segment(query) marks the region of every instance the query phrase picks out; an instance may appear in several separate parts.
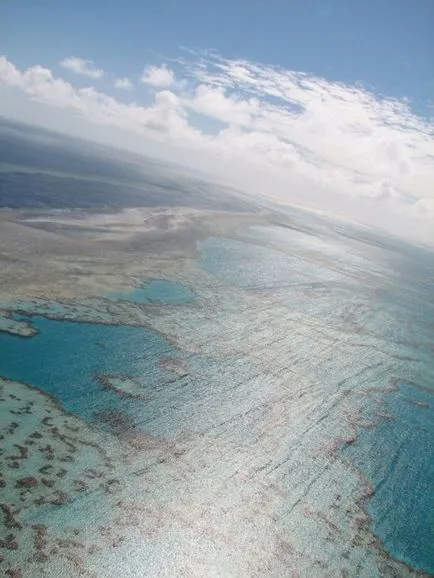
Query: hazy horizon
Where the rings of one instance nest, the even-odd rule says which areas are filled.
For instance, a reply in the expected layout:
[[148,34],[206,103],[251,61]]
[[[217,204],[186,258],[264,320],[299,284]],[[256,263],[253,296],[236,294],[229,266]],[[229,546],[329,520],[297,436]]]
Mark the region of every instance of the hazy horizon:
[[[227,1],[206,11],[191,0],[181,9],[163,3],[148,12],[136,2],[133,12],[123,13],[113,4],[85,6],[86,20],[80,18],[80,1],[74,11],[50,1],[43,9],[12,2],[1,3],[4,32],[0,40],[0,115],[184,165],[252,194],[285,204],[294,203],[384,229],[398,235],[430,244],[434,243],[434,132],[429,27],[432,12],[425,1],[413,7],[401,0],[389,11],[378,10],[372,1],[349,10],[337,1],[308,8],[297,2],[292,7],[280,1],[269,9],[240,1],[235,7]],[[54,27],[43,24],[51,4]],[[96,26],[102,10],[107,26]],[[41,39],[40,28],[30,26],[32,19],[45,29]],[[213,18],[222,25],[215,34]]]

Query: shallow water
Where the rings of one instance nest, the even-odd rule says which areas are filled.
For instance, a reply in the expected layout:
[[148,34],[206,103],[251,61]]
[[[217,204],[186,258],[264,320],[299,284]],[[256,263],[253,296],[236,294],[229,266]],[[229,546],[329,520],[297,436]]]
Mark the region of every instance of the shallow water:
[[195,295],[189,288],[179,283],[172,282],[164,279],[153,279],[148,282],[140,286],[124,292],[110,292],[106,295],[108,299],[120,300],[124,300],[136,303],[154,303],[177,304],[187,303],[194,300]]
[[[132,415],[138,412],[142,421],[147,420],[146,409],[151,404],[140,401],[139,397],[152,397],[172,376],[159,363],[160,358],[172,355],[176,351],[160,334],[142,328],[122,326],[58,321],[36,316],[32,318],[21,316],[23,320],[31,323],[38,333],[31,339],[0,333],[0,346],[3,376],[13,380],[31,384],[56,398],[67,410],[88,421],[94,421],[98,412],[109,409],[129,411]],[[127,376],[135,380],[137,396],[122,397],[101,382],[97,376]]]
[[[431,253],[385,243],[384,247],[331,230],[328,238],[275,227],[249,229],[238,240],[215,238],[202,242],[195,287],[187,289],[188,274],[176,284],[157,280],[142,288],[139,296],[123,294],[121,306],[98,298],[81,303],[9,303],[7,308],[28,312],[10,316],[0,337],[0,375],[14,381],[3,383],[2,423],[6,446],[5,491],[23,528],[2,528],[2,541],[13,531],[20,548],[4,549],[8,566],[20,566],[26,576],[41,576],[44,568],[74,576],[90,570],[101,576],[174,576],[180,573],[213,576],[288,576],[289,570],[307,576],[354,575],[360,576],[411,575],[413,571],[392,558],[428,572],[433,570],[432,502],[434,349]],[[31,563],[26,559],[34,544],[42,556]],[[18,438],[26,456],[18,459],[13,445]],[[147,304],[160,303],[158,314],[147,315]],[[18,336],[20,325],[37,333],[31,337]],[[58,407],[31,387],[39,388],[62,405]],[[17,487],[18,480],[35,477],[28,488]],[[43,542],[28,538],[32,532],[45,532]],[[43,485],[41,467],[55,485]],[[63,419],[62,407],[73,415]]]
[[433,451],[434,429],[434,401],[432,393],[410,385],[402,385],[398,391],[387,394],[384,398],[383,412],[387,412],[387,419],[378,419],[376,427],[362,431],[357,442],[347,447],[344,451],[358,469],[364,473],[374,486],[375,493],[368,503],[368,509],[373,518],[373,529],[389,550],[412,566],[434,573],[434,468]]

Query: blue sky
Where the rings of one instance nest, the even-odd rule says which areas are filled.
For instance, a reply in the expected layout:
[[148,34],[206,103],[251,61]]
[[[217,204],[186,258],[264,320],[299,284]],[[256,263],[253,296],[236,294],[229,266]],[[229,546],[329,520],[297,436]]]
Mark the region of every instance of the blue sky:
[[247,191],[289,203],[299,203],[407,234],[417,233],[434,243],[434,74],[434,2],[430,0],[369,0],[362,2],[335,0],[326,3],[315,0],[223,0],[217,3],[196,0],[116,1],[0,0],[0,114],[167,159],[193,167]]
[[80,0],[70,1],[48,0],[4,0],[1,9],[0,49],[22,66],[42,61],[51,66],[56,62],[59,53],[68,54],[83,53],[102,65],[124,74],[152,59],[153,52],[176,57],[181,45],[193,49],[213,48],[226,56],[239,57],[312,73],[343,82],[362,82],[368,87],[390,96],[409,97],[420,112],[426,112],[427,101],[434,99],[434,43],[432,39],[434,26],[434,6],[432,0],[365,0],[361,2],[346,0],[320,1],[316,0],[221,0],[217,3],[200,0],[130,0],[124,3],[117,0]]

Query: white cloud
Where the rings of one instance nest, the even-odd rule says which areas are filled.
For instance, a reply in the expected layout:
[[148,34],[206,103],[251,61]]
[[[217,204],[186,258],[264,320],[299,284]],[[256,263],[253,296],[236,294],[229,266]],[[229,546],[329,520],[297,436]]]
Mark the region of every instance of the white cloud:
[[85,76],[89,78],[98,79],[104,77],[104,70],[96,67],[93,61],[84,59],[77,57],[67,57],[60,62],[61,66],[79,75]]
[[209,52],[178,63],[179,80],[167,66],[146,68],[142,79],[156,89],[153,102],[146,106],[135,103],[126,104],[93,88],[77,88],[39,65],[20,72],[6,57],[0,57],[0,85],[15,86],[32,98],[63,110],[71,110],[95,124],[123,128],[127,134],[162,140],[188,164],[206,170],[243,188],[282,202],[296,202],[347,214],[366,222],[384,222],[390,228],[408,218],[407,228],[418,228],[410,223],[431,222],[433,226],[426,226],[434,243],[434,175],[433,166],[434,154],[433,123],[412,113],[407,102],[377,96],[361,87],[331,82],[311,75],[243,61],[229,61]]
[[434,219],[434,198],[423,198],[418,200],[415,204],[415,208],[419,213],[432,215],[433,219]]
[[[359,86],[348,86],[306,74],[243,61],[231,61],[208,53],[188,66],[188,71],[200,84],[189,106],[200,106],[201,112],[232,124],[238,124],[244,128],[244,143],[252,142],[252,134],[256,134],[255,147],[256,149],[260,132],[265,143],[271,134],[276,138],[273,158],[279,166],[288,166],[324,185],[335,184],[362,190],[358,185],[361,181],[375,183],[386,180],[398,191],[394,198],[434,195],[432,184],[434,145],[432,136],[433,124],[414,115],[405,101],[378,97]],[[288,144],[292,144],[298,152],[299,162],[294,166],[292,154],[288,155]],[[207,100],[198,98],[198,94],[207,94]]]
[[0,58],[0,84],[6,85],[17,86],[20,84],[21,77],[21,73],[6,57],[2,56]]
[[150,66],[144,69],[141,79],[142,83],[148,84],[154,87],[159,88],[169,87],[175,82],[175,77],[173,71],[165,65],[160,66],[162,67],[154,66]]
[[190,97],[184,99],[184,105],[188,108],[192,109],[202,114],[221,121],[225,123],[243,126],[249,126],[252,122],[253,116],[259,112],[260,104],[256,98],[246,98],[248,99],[237,98],[236,95],[227,96],[223,88],[209,86],[205,84],[200,84],[196,89],[192,98]]
[[146,129],[166,134],[175,141],[182,137],[187,143],[201,134],[189,126],[178,96],[167,90],[156,93],[154,102],[151,106],[145,107],[133,103],[125,104],[106,94],[99,91],[92,87],[78,88],[63,79],[56,78],[50,70],[39,66],[34,66],[22,72],[4,57],[0,57],[0,87],[4,85],[19,88],[35,100],[63,109],[79,112],[90,121],[97,124],[107,124],[116,126],[138,133]]
[[128,90],[132,90],[133,86],[132,82],[126,77],[122,77],[124,78],[119,78],[115,79],[114,84],[116,88]]

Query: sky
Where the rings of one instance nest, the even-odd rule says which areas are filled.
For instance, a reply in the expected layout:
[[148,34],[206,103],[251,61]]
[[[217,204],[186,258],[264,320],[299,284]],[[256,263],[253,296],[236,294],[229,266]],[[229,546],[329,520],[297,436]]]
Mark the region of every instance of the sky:
[[117,1],[0,0],[0,114],[182,163],[264,198],[309,206],[328,213],[340,215],[434,244],[434,6],[433,0],[329,0],[221,0],[217,3],[194,0],[129,0],[128,4]]

